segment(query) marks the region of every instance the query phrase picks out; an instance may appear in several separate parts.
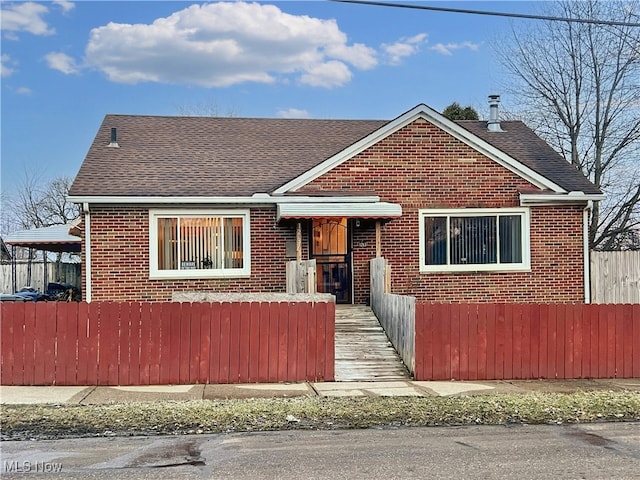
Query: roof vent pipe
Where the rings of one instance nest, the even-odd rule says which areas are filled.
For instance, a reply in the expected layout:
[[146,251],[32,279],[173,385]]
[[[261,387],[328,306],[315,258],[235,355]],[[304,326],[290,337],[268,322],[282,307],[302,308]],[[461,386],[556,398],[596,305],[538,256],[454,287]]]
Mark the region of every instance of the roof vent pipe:
[[111,139],[109,145],[108,143],[108,147],[117,148],[119,148],[119,144],[117,142],[117,129],[114,127],[112,127],[111,130]]
[[489,131],[496,132],[502,132],[503,130],[501,129],[499,117],[499,110],[498,108],[500,100],[500,95],[494,95],[489,95],[488,97],[490,109],[490,113],[487,127]]

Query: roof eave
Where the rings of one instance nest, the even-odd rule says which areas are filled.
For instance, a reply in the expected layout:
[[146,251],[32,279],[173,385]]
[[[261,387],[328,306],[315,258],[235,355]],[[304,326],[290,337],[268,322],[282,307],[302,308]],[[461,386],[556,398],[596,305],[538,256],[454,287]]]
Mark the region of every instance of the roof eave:
[[68,196],[67,200],[72,203],[85,204],[108,204],[129,205],[142,204],[183,205],[187,204],[196,205],[210,204],[217,205],[271,205],[289,203],[362,203],[379,202],[379,196],[375,195],[349,196],[304,196],[298,195],[294,196],[272,195],[265,193],[258,193],[251,196],[229,196],[219,197],[191,196],[187,197],[143,196],[104,196],[76,195]]
[[581,191],[572,191],[565,194],[555,193],[520,193],[520,206],[546,206],[569,205],[587,205],[591,202],[596,202],[604,199],[606,195],[600,194],[586,194]]

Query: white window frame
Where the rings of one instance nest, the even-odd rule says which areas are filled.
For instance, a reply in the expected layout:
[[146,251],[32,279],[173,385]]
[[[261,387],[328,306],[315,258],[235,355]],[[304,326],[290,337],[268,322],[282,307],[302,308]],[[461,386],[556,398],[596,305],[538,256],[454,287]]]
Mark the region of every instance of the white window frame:
[[[460,209],[419,209],[419,252],[420,272],[424,273],[473,272],[491,271],[496,272],[530,271],[531,267],[530,242],[530,212],[528,208],[464,208]],[[426,217],[442,217],[449,218],[453,217],[494,216],[500,215],[518,215],[521,219],[522,259],[520,263],[463,264],[450,264],[450,242],[449,233],[447,227],[447,264],[441,265],[426,265],[425,250],[425,229],[424,225]]]
[[[149,214],[149,259],[150,263],[149,278],[154,279],[193,279],[249,277],[251,273],[250,209],[150,209]],[[243,268],[207,269],[163,270],[158,269],[158,218],[175,218],[177,217],[234,217],[243,219]]]

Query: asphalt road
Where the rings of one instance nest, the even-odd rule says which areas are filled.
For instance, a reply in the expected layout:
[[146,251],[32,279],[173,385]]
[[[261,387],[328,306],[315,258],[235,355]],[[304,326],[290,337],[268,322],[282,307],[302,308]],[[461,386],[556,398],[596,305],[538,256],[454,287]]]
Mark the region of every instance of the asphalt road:
[[523,425],[318,431],[289,431],[165,437],[91,438],[44,441],[1,442],[2,479],[32,478],[25,473],[35,473],[46,479],[192,479],[215,478],[270,479],[392,479],[396,478],[461,479],[623,479],[640,478],[640,423],[603,423],[597,424],[542,426]]

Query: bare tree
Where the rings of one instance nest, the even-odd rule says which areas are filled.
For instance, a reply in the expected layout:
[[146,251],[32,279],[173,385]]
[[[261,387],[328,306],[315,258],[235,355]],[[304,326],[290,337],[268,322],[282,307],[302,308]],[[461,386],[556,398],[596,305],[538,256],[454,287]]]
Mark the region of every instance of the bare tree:
[[[640,27],[571,22],[548,21],[526,24],[513,29],[508,40],[500,42],[496,47],[502,63],[513,76],[509,90],[530,126],[607,195],[606,200],[594,206],[590,227],[591,248],[606,250],[629,248],[629,239],[636,238],[640,223]],[[595,19],[637,23],[640,15],[640,3],[636,0],[621,2],[594,0],[568,0],[554,3],[545,3],[546,13],[565,18]]]
[[69,177],[63,176],[47,181],[43,181],[37,176],[25,173],[23,181],[12,195],[5,194],[3,198],[3,214],[2,227],[6,234],[12,231],[66,224],[75,219],[79,216],[79,205],[68,202],[67,195],[72,182]]
[[12,231],[12,219],[8,212],[10,205],[10,200],[11,198],[5,189],[4,191],[0,191],[0,234],[4,235]]
[[79,216],[79,209],[78,205],[68,202],[67,197],[72,181],[69,177],[63,176],[44,182],[37,176],[25,174],[25,178],[16,191],[14,195],[8,198],[7,203],[9,207],[9,222],[17,229],[24,229],[37,228],[68,223]]

